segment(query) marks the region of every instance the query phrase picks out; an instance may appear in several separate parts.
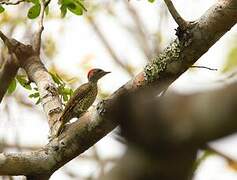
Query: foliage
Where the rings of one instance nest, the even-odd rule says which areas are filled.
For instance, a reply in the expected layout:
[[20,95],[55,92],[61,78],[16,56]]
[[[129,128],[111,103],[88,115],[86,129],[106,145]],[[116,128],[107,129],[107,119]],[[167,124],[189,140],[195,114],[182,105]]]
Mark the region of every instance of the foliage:
[[25,75],[17,75],[16,78],[19,84],[23,87],[28,90],[32,90],[30,95],[29,96],[30,98],[34,98],[36,99],[36,103],[35,103],[36,105],[40,103],[40,96],[38,90],[38,88],[36,87],[32,88],[30,81],[29,81]]
[[5,9],[0,5],[0,13],[4,12]]
[[63,16],[64,18],[67,12],[67,10],[68,10],[77,15],[82,15],[84,10],[85,12],[86,10],[86,9],[84,5],[82,0],[59,0],[59,4],[62,6],[60,6],[61,14],[62,18]]
[[68,87],[62,78],[56,73],[50,73],[53,80],[56,84],[58,92],[60,97],[63,101],[65,103],[69,100],[73,93],[73,90],[69,87]]
[[39,16],[41,9],[41,7],[39,3],[36,4],[34,4],[29,10],[27,16],[29,17],[27,18],[34,19]]
[[40,103],[40,95],[38,89],[39,88],[34,87],[36,88],[32,88],[34,89],[29,96],[29,98],[35,98],[36,100],[35,105],[36,103],[36,105]]
[[237,45],[234,45],[229,51],[226,61],[223,68],[222,72],[227,72],[232,70],[236,68],[237,66]]
[[[75,14],[76,15],[82,15],[84,11],[86,11],[83,0],[59,0],[58,3],[59,4],[62,17],[65,17],[68,10]],[[29,19],[33,19],[37,18],[40,14],[41,8],[40,0],[27,0],[22,2],[33,4],[29,9],[27,15],[27,16]],[[4,2],[0,2],[0,13],[4,12],[5,8],[1,5],[6,3],[5,2],[4,0]],[[47,15],[49,11],[49,7],[46,7],[45,12]],[[14,5],[10,3],[9,3],[9,5]]]
[[215,153],[211,151],[207,150],[204,150],[203,154],[198,158],[197,159],[194,164],[193,169],[192,173],[193,172],[195,172],[202,162],[206,160],[209,156],[215,155]]
[[16,78],[20,85],[26,89],[28,90],[32,90],[32,88],[28,80],[27,80],[25,75],[17,75]]
[[[17,75],[13,80],[8,88],[8,92],[9,94],[13,93],[16,89],[17,85],[17,82],[23,87],[28,90],[30,90],[30,93],[29,98],[33,98],[36,99],[36,104],[39,104],[40,102],[40,95],[37,87],[31,87],[33,86],[28,80],[26,75]],[[55,73],[50,73],[51,76],[53,80],[56,84],[57,89],[60,97],[65,104],[68,100],[69,100],[73,93],[73,90],[69,87],[67,85],[59,75]]]
[[15,79],[13,79],[8,88],[8,92],[7,90],[8,94],[14,93],[13,92],[15,91],[17,84]]

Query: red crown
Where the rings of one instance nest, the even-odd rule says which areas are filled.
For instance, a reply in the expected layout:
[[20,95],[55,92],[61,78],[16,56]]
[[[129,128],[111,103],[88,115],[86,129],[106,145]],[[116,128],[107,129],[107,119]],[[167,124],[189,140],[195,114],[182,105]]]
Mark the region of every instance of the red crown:
[[87,75],[88,79],[93,76],[97,69],[93,69],[89,70],[89,71]]

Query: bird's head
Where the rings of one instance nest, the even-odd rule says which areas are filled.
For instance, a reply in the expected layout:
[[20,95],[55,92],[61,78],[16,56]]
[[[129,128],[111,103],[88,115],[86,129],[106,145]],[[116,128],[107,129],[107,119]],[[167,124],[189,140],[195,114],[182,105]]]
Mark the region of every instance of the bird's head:
[[89,71],[87,76],[89,81],[92,82],[96,82],[105,75],[111,72],[102,71],[104,70],[100,69],[99,69],[95,68],[97,69],[92,69]]

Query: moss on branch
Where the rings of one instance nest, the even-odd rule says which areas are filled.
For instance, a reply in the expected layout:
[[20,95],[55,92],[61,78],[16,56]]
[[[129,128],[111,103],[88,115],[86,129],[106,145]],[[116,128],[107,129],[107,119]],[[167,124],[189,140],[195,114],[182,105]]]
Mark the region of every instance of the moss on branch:
[[[145,74],[145,78],[148,83],[154,81],[160,77],[160,73],[167,71],[167,69],[169,73],[175,72],[174,69],[176,67],[172,67],[175,64],[172,62],[178,61],[182,61],[182,56],[180,56],[181,49],[182,45],[181,45],[179,40],[177,39],[172,43],[159,55],[152,60],[149,64],[145,66],[144,70]],[[172,65],[171,68],[169,65]]]

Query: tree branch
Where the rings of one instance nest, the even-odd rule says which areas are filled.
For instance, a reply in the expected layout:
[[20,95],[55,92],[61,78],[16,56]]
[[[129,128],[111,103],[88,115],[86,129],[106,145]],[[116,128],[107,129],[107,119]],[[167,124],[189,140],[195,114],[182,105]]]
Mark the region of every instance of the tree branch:
[[19,42],[14,39],[11,39],[7,38],[0,30],[0,36],[3,40],[5,44],[8,48],[10,52],[15,54],[19,63],[20,67],[22,67],[26,72],[30,80],[35,82],[38,88],[40,95],[41,103],[46,114],[51,131],[51,133],[54,133],[55,129],[54,130],[54,125],[61,115],[62,109],[62,105],[61,100],[59,97],[57,90],[51,77],[42,63],[39,57],[35,51],[33,49],[31,45],[23,45],[25,44]]
[[[199,148],[203,148],[210,141],[218,139],[236,132],[237,128],[236,116],[237,94],[236,96],[237,86],[237,81],[223,88],[207,92],[190,95],[184,95],[170,94],[160,98],[155,98],[151,95],[155,89],[151,88],[142,89],[125,95],[119,98],[110,114],[110,118],[120,122],[122,133],[128,141],[128,150],[120,162],[118,166],[113,169],[106,177],[100,178],[107,180],[111,179],[115,180],[120,179],[133,180],[146,178],[151,179],[187,180],[191,174],[196,157],[196,154]],[[225,158],[231,164],[236,164],[236,161],[208,146],[207,149],[212,151]],[[178,168],[176,162],[180,162]]]
[[223,153],[209,145],[207,145],[206,147],[205,145],[205,150],[207,150],[225,159],[228,163],[232,163],[237,165],[237,161],[234,159]]
[[40,0],[41,11],[39,17],[39,23],[38,32],[35,33],[35,35],[33,43],[33,48],[37,55],[41,54],[40,53],[41,43],[41,38],[44,27],[43,25],[45,10],[48,5],[49,5],[50,1],[51,0],[44,1],[46,0]]
[[176,22],[180,28],[181,30],[185,30],[187,27],[188,23],[183,19],[174,6],[171,0],[164,0],[164,1],[167,6],[169,10],[169,11]]
[[236,6],[236,1],[232,0],[224,1],[226,0],[221,0],[212,7],[202,16],[193,24],[186,29],[181,36],[175,40],[158,56],[150,63],[145,67],[145,77],[149,82],[153,82],[153,81],[157,84],[164,82],[165,79],[167,84],[166,87],[170,84],[176,79],[184,72],[194,63],[217,41],[218,41],[225,32],[229,31],[232,26],[237,22]]
[[[162,151],[160,147],[175,148],[182,144],[187,146],[192,144],[192,146],[201,147],[208,142],[233,133],[237,131],[237,124],[235,115],[237,102],[237,97],[236,93],[237,89],[237,81],[223,88],[207,92],[190,95],[185,95],[169,94],[161,98],[155,98],[151,95],[155,89],[151,88],[142,89],[141,91],[131,93],[122,97],[118,101],[118,105],[114,106],[114,110],[111,114],[111,117],[115,117],[121,124],[122,129],[125,131],[125,135],[133,141],[138,141],[144,143],[153,141],[157,143],[157,150]],[[156,145],[149,147],[155,151]],[[156,134],[157,129],[161,129]],[[147,143],[146,146],[148,148]]]
[[128,69],[126,65],[127,64],[124,64],[120,58],[119,58],[111,47],[109,43],[106,39],[101,31],[95,22],[93,17],[91,16],[87,16],[87,18],[89,21],[93,29],[102,42],[109,53],[115,62],[116,63],[132,77],[135,75],[130,71]]
[[[189,28],[187,34],[184,38],[177,39],[173,42],[158,56],[146,66],[144,70],[114,93],[108,100],[100,102],[95,108],[93,108],[76,122],[70,125],[66,129],[58,138],[54,139],[46,146],[42,150],[26,153],[16,153],[0,154],[0,175],[9,174],[21,175],[34,174],[47,174],[52,173],[63,165],[89,148],[103,137],[119,124],[115,121],[111,121],[108,117],[111,112],[111,108],[115,102],[119,99],[120,95],[126,94],[142,87],[156,85],[160,87],[156,91],[156,93],[163,91],[167,87],[185,71],[215,43],[220,38],[237,22],[237,4],[236,0],[222,0],[213,6],[198,20],[196,24]],[[227,135],[227,132],[222,134],[223,135]]]
[[18,61],[17,63],[16,57],[13,56],[15,55],[8,55],[3,66],[0,71],[0,102],[1,102],[10,84],[16,75],[19,68]]
[[213,71],[217,71],[219,69],[214,68],[210,68],[205,66],[201,66],[193,65],[189,67],[192,68],[196,68],[205,69]]
[[145,26],[142,21],[142,20],[137,13],[136,9],[128,2],[130,1],[124,1],[125,4],[128,11],[132,17],[136,26],[135,29],[139,33],[140,37],[139,35],[141,42],[140,43],[139,42],[140,46],[144,53],[148,60],[149,59],[152,57],[152,53],[149,47],[149,43],[146,35],[147,35],[146,31],[145,30]]
[[25,0],[19,0],[14,2],[4,1],[6,0],[1,0],[0,3],[0,4],[7,5],[17,5],[23,2],[25,2]]

